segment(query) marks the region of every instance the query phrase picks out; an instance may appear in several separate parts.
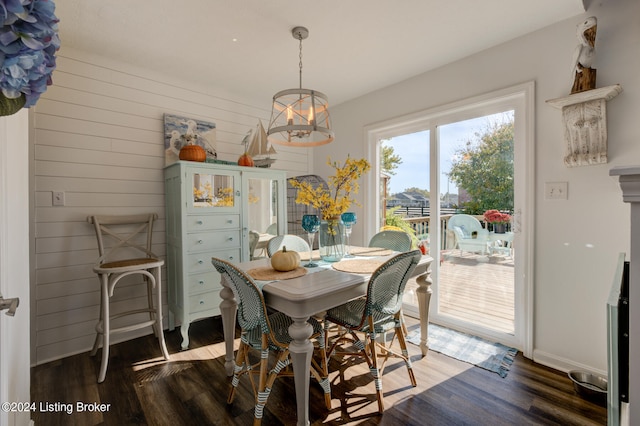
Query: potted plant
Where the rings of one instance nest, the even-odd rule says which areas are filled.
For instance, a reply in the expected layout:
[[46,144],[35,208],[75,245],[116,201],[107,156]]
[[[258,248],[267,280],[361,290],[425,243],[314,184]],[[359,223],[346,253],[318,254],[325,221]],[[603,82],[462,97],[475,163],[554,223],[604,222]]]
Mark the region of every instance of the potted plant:
[[511,216],[506,213],[502,213],[497,210],[486,210],[483,216],[486,223],[492,224],[494,233],[506,233],[506,226],[511,220]]
[[336,173],[328,178],[328,190],[321,185],[314,188],[309,182],[304,182],[291,179],[291,185],[298,190],[295,203],[313,206],[320,211],[321,221],[319,232],[319,240],[320,255],[323,260],[331,262],[339,261],[344,256],[344,244],[342,240],[343,226],[340,218],[341,214],[348,210],[352,203],[359,205],[353,196],[359,191],[358,179],[370,169],[370,163],[365,159],[356,160],[348,156],[343,165],[333,161],[329,158],[327,164],[335,169]]

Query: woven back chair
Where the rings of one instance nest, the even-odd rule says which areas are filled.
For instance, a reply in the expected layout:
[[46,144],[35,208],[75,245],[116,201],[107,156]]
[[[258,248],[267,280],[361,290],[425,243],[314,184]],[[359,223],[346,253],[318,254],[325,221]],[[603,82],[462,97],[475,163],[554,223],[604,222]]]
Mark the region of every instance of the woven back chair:
[[[98,379],[99,384],[105,379],[109,356],[110,336],[116,333],[121,333],[151,326],[158,339],[163,356],[167,361],[169,357],[164,338],[162,323],[161,270],[164,260],[158,258],[152,251],[152,234],[154,221],[157,217],[156,213],[120,216],[88,216],[87,221],[94,225],[97,240],[99,257],[92,270],[98,275],[101,288],[100,314],[96,330],[96,338],[91,353],[93,357],[102,345],[102,359]],[[116,285],[123,279],[132,276],[142,278],[146,284],[147,306],[142,308],[130,310],[113,315],[110,314],[110,300],[113,296]],[[142,313],[148,313],[148,319],[115,328],[111,328],[111,320],[118,318],[137,315]]]
[[308,243],[302,238],[296,235],[286,234],[288,235],[280,235],[273,238],[268,242],[267,249],[267,253],[270,258],[273,254],[282,249],[282,247],[286,246],[287,250],[294,251],[301,253],[307,253],[310,251]]
[[369,247],[376,247],[385,248],[400,252],[406,252],[411,250],[411,245],[412,243],[411,238],[405,231],[385,230],[387,231],[382,231],[374,235],[369,242]]
[[[289,345],[292,339],[288,331],[294,320],[280,312],[269,314],[261,291],[251,278],[231,263],[212,257],[212,263],[231,289],[238,304],[237,320],[242,330],[240,346],[237,352],[231,389],[228,398],[228,403],[232,403],[241,376],[250,375],[256,402],[254,413],[254,425],[260,424],[267,401],[275,379],[280,376],[293,374],[289,369],[285,369],[291,362],[289,354]],[[331,408],[331,398],[326,355],[324,334],[321,324],[311,317],[308,321],[313,329],[311,339],[317,340],[319,349],[320,362],[312,361],[311,372],[323,389],[327,408]],[[249,353],[251,349],[260,351],[259,363],[251,364]],[[274,353],[276,360],[269,369],[269,353]],[[259,375],[257,385],[253,375]]]
[[[421,257],[419,249],[399,254],[386,261],[374,272],[369,281],[366,298],[356,299],[327,311],[325,322],[325,334],[329,357],[337,352],[348,355],[355,355],[365,358],[374,379],[379,412],[384,412],[382,377],[385,364],[390,357],[403,359],[407,369],[411,383],[414,388],[416,383],[406,345],[406,336],[402,322],[402,300],[406,284]],[[336,334],[332,337],[330,346],[328,333],[332,323],[338,325]],[[394,331],[393,340],[387,345],[384,338],[389,331]],[[392,348],[396,337],[400,348],[400,352]],[[354,347],[358,352],[342,350],[344,342],[351,351]],[[357,332],[364,332],[364,342],[359,338]],[[377,354],[377,347],[382,348],[381,354]],[[381,364],[378,360],[379,356],[383,359]]]

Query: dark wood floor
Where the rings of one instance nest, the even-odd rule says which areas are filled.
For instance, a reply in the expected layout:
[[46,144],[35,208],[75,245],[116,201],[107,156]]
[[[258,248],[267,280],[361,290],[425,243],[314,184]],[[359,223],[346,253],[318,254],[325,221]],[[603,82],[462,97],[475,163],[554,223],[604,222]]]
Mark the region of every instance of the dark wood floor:
[[[32,401],[71,404],[73,414],[66,414],[64,405],[52,406],[49,412],[35,411],[32,417],[37,425],[251,425],[253,414],[253,395],[246,383],[242,383],[233,405],[225,404],[230,380],[224,375],[221,324],[219,318],[200,321],[191,325],[191,350],[179,352],[180,336],[178,331],[166,332],[167,342],[172,358],[168,363],[161,358],[156,339],[150,336],[112,346],[110,363],[105,383],[96,384],[99,357],[92,358],[85,353],[32,368]],[[310,419],[312,424],[348,425],[533,425],[606,425],[606,409],[576,395],[567,375],[533,363],[519,354],[506,378],[431,351],[424,359],[416,346],[408,345],[419,386],[412,389],[404,366],[396,363],[388,366],[384,375],[384,384],[386,411],[382,416],[377,414],[373,382],[365,366],[360,364],[348,368],[338,360],[331,359],[333,409],[325,409],[321,388],[312,380],[310,394]],[[276,382],[264,414],[263,425],[294,425],[296,420],[293,378],[283,378]],[[77,402],[110,404],[106,412],[86,411],[77,413]],[[416,327],[409,317],[409,330]]]

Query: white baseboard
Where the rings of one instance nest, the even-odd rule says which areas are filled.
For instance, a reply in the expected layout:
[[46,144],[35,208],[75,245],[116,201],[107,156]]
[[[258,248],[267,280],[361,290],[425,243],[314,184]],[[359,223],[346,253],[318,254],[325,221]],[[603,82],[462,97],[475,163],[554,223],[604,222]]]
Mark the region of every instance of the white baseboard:
[[533,350],[533,361],[551,368],[567,373],[572,370],[579,370],[586,371],[590,373],[598,375],[607,378],[607,371],[595,369],[592,367],[564,358],[538,350]]

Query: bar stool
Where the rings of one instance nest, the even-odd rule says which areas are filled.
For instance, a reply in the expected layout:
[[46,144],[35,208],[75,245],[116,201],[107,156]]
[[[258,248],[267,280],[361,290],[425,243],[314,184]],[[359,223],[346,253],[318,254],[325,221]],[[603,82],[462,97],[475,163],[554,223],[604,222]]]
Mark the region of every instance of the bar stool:
[[[153,223],[158,218],[156,213],[147,214],[116,216],[109,215],[89,216],[86,220],[94,225],[98,244],[99,257],[92,270],[97,273],[101,288],[100,315],[96,329],[97,335],[90,355],[95,356],[99,347],[102,346],[102,359],[97,383],[102,383],[105,379],[109,355],[110,335],[117,333],[121,333],[151,326],[159,342],[164,359],[168,361],[169,357],[164,338],[162,320],[161,271],[164,261],[151,252]],[[132,275],[142,275],[146,284],[147,294],[147,307],[110,315],[110,298],[113,297],[115,287],[122,279]],[[110,322],[114,319],[148,312],[150,319],[112,329]],[[154,307],[154,287],[156,291]]]

